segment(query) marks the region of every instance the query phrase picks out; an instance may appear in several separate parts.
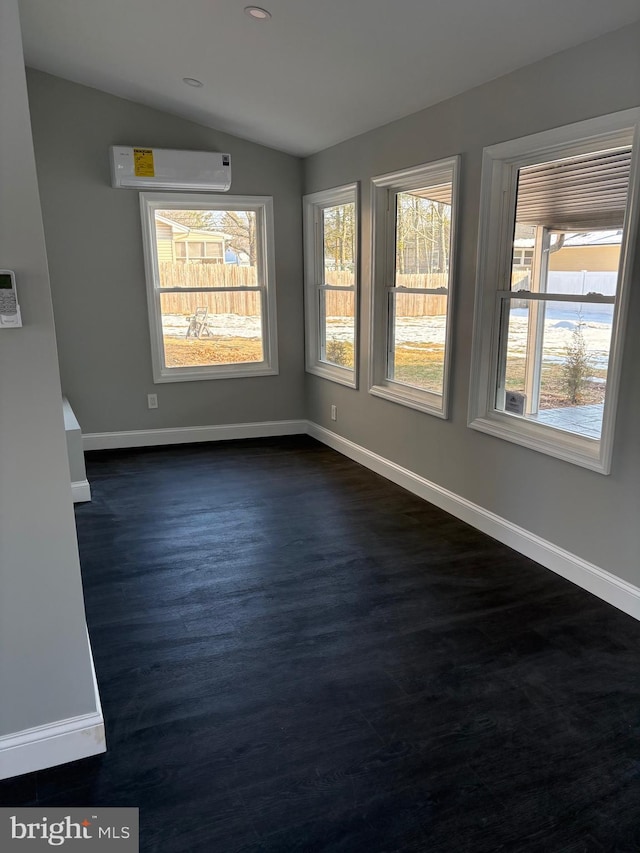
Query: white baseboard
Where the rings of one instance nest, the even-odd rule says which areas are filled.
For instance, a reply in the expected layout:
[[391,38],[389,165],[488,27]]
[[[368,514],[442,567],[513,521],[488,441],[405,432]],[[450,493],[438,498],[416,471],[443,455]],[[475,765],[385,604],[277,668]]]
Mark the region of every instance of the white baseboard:
[[96,711],[91,713],[24,730],[14,734],[0,737],[0,780],[51,767],[106,752],[105,727],[90,643],[89,641],[89,654],[94,688]]
[[90,485],[87,479],[80,481],[73,481],[71,484],[72,497],[74,503],[85,502],[91,501],[91,492]]
[[16,735],[0,738],[0,780],[5,779],[102,753],[106,750],[104,723],[102,715],[92,714],[72,718],[43,726],[25,730]]
[[305,433],[426,500],[544,566],[635,618],[640,620],[640,589],[632,584],[462,497],[319,425],[303,420],[291,420],[242,424],[86,434],[83,438],[85,450],[108,449],[291,435]]
[[308,422],[308,434],[312,437],[442,509],[567,579],[636,619],[640,619],[640,588],[526,530],[493,513],[389,460],[314,423]]
[[250,423],[192,427],[140,430],[87,434],[83,435],[83,445],[85,450],[94,450],[166,445],[199,442],[207,442],[238,439],[257,438],[302,434],[307,433],[307,420],[285,420]]

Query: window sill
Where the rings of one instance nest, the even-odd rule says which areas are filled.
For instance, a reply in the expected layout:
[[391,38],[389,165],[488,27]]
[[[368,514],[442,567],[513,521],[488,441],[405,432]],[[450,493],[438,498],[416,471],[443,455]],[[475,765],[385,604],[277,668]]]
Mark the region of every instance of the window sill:
[[154,372],[154,384],[176,382],[258,377],[273,375],[278,375],[278,369],[265,365],[229,365],[212,370],[208,367],[198,368],[164,368],[159,372]]
[[447,414],[442,396],[433,393],[425,392],[396,384],[390,385],[373,385],[369,390],[370,394],[443,419],[447,419]]
[[356,371],[323,363],[317,363],[306,366],[306,372],[357,390],[358,384],[355,372]]
[[480,416],[469,421],[468,427],[579,466],[607,475],[610,471],[610,460],[607,456],[602,440],[597,440],[568,433],[563,430],[530,422],[520,417],[495,412],[490,415]]

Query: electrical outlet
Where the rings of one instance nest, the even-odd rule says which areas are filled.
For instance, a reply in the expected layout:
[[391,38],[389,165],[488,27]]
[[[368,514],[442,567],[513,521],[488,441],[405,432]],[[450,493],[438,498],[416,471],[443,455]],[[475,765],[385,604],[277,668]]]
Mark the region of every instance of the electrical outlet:
[[333,404],[331,406],[331,420],[333,421],[337,421],[337,406]]
[[158,399],[157,394],[148,394],[148,409],[158,409]]

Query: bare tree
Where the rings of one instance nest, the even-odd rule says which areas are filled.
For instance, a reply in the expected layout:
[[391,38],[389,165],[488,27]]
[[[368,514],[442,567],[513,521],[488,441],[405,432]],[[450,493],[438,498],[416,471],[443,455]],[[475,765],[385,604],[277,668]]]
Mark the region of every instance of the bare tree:
[[214,230],[220,230],[228,236],[228,246],[237,253],[243,253],[249,256],[251,266],[256,265],[257,253],[257,240],[256,215],[254,211],[237,210],[217,211],[213,216]]
[[336,271],[352,271],[354,260],[355,228],[355,206],[350,203],[331,207],[323,209],[324,257]]
[[216,229],[213,225],[213,215],[211,211],[201,210],[159,210],[156,214],[191,229],[206,230],[212,231]]
[[398,193],[397,198],[396,227],[396,244],[397,272],[403,273],[437,272],[446,273],[449,267],[451,205],[436,201],[411,193]]

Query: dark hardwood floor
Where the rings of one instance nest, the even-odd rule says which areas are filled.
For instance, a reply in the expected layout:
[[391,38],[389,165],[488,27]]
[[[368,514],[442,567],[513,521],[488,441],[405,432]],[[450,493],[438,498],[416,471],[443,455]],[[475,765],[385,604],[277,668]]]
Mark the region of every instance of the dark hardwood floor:
[[140,806],[141,850],[168,853],[286,853],[303,850],[354,853],[501,851],[640,851],[640,624],[564,580],[307,437],[89,454],[88,467],[94,502],[76,507],[88,620],[106,722],[108,754],[0,783],[0,804]]

